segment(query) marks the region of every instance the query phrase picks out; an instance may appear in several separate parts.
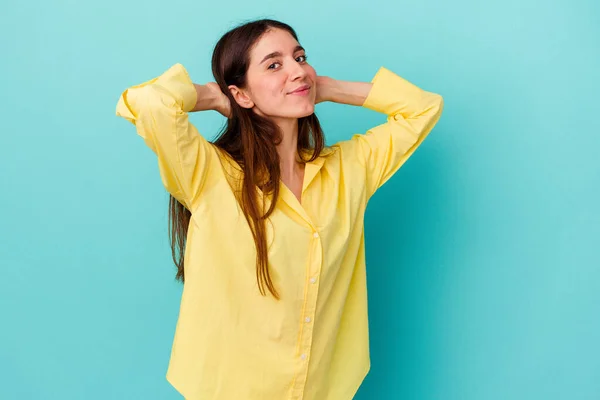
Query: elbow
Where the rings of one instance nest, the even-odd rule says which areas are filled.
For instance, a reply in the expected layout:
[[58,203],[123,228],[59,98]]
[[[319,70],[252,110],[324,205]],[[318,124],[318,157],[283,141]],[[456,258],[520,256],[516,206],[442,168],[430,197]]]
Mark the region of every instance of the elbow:
[[127,94],[128,90],[125,90],[121,95],[117,103],[115,112],[117,117],[122,117],[130,122],[135,123],[136,115],[131,107],[128,103]]
[[441,116],[444,108],[444,100],[442,96],[438,94],[435,94],[434,99],[428,111],[431,116],[432,119],[437,123],[437,122]]
[[438,94],[434,94],[433,98],[429,106],[422,115],[426,126],[425,130],[428,131],[432,129],[438,122],[442,114],[444,107],[444,101],[442,96]]
[[436,94],[436,114],[441,115],[443,111],[444,105],[444,100],[442,96],[438,94]]

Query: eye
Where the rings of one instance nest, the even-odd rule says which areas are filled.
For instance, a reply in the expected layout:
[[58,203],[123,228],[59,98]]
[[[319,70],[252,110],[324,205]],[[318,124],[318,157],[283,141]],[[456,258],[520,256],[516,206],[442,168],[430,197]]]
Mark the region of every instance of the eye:
[[275,66],[273,65],[280,64],[279,62],[277,62],[270,64],[268,67],[268,69],[275,69],[271,67]]
[[[298,62],[306,62],[307,60],[307,55],[301,55],[295,58],[297,59],[294,59]],[[271,64],[266,68],[273,70],[276,69],[274,66],[282,63],[278,62],[275,62]]]

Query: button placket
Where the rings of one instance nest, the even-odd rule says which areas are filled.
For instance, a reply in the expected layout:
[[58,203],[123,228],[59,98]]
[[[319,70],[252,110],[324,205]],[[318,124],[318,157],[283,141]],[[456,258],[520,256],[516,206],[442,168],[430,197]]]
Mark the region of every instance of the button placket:
[[298,375],[295,385],[295,392],[300,400],[303,396],[304,387],[306,383],[310,358],[310,353],[312,345],[313,331],[319,285],[317,284],[322,265],[322,247],[319,233],[315,230],[312,231],[313,240],[310,263],[307,268],[307,281],[305,281],[307,297],[303,314],[303,325],[300,340],[299,352],[298,357],[304,364],[302,367],[302,373]]

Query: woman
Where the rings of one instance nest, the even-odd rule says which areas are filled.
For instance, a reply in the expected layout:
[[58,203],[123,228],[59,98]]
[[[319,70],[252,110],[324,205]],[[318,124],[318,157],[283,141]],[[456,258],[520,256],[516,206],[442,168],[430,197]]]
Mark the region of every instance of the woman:
[[[122,92],[116,114],[132,122],[149,147],[156,153],[163,183],[172,196],[170,205],[171,243],[178,278],[185,281],[167,379],[186,399],[264,399],[345,400],[353,397],[369,369],[368,325],[363,220],[366,203],[376,190],[394,174],[430,132],[442,114],[442,96],[424,91],[381,66],[371,82],[349,82],[316,75],[292,27],[274,20],[259,20],[242,25],[226,33],[217,43],[211,62],[216,83],[194,84],[182,64],[176,64],[159,76]],[[365,107],[387,115],[387,122],[328,148],[313,107],[324,100]],[[226,128],[214,143],[207,142],[188,120],[188,112],[213,109],[228,117]]]

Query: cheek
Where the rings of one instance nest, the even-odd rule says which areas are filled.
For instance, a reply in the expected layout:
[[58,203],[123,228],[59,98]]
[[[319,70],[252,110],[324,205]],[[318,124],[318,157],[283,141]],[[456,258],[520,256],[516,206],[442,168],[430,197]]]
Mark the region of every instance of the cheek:
[[257,89],[255,93],[259,95],[259,102],[270,102],[274,100],[273,97],[276,96],[281,96],[284,90],[285,86],[285,81],[281,79],[266,79],[256,85],[256,89]]
[[307,73],[313,82],[317,81],[316,80],[317,74],[315,69],[311,66],[308,67]]
[[281,102],[284,97],[285,99],[285,79],[281,79],[271,79],[262,83],[260,90],[261,95],[259,100],[265,107],[273,106],[277,106],[277,104]]

